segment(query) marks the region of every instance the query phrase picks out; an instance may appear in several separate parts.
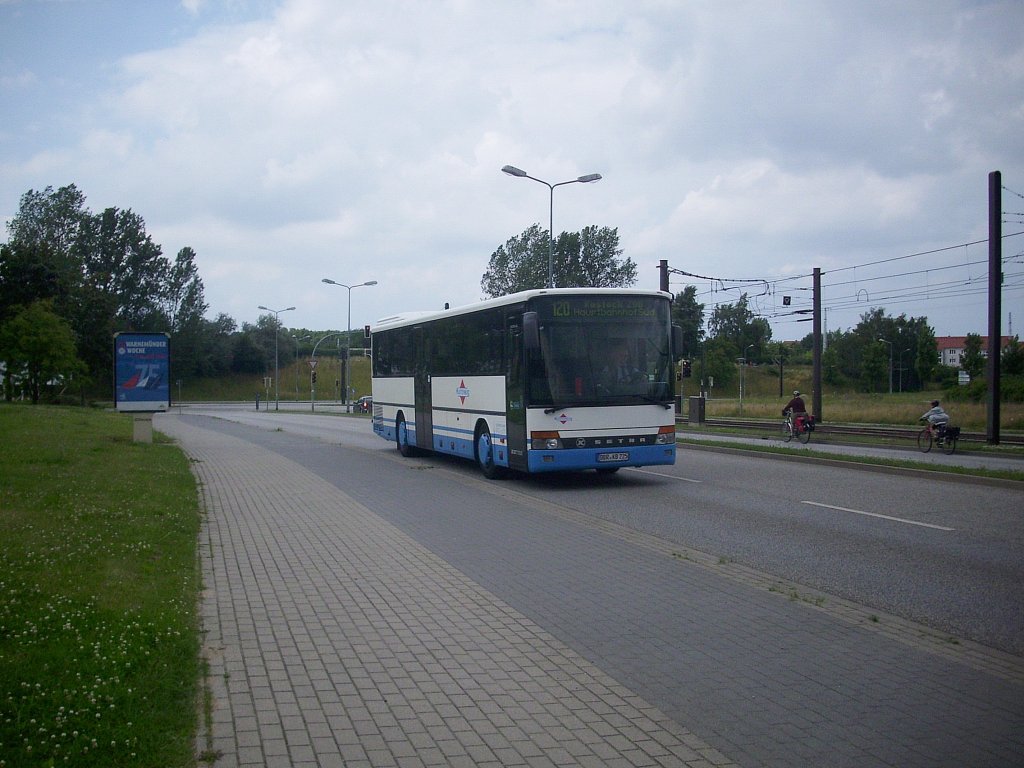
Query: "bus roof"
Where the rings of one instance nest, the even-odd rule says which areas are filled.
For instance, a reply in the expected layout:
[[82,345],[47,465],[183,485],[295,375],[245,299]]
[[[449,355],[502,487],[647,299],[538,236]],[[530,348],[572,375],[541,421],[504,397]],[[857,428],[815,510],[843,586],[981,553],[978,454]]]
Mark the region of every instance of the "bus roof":
[[483,300],[477,303],[443,310],[421,311],[410,311],[379,319],[371,327],[371,332],[449,317],[510,305],[524,303],[535,297],[548,295],[557,296],[567,295],[642,296],[672,298],[671,294],[660,291],[623,288],[581,288],[534,289]]

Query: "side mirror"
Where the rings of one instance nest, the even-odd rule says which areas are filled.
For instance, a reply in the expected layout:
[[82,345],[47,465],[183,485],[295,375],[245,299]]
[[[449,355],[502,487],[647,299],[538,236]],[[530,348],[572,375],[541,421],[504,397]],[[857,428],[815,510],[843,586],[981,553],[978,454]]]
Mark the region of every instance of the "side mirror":
[[529,351],[539,349],[540,345],[539,332],[539,322],[538,315],[535,311],[523,312],[522,320],[523,342],[524,350]]
[[684,342],[683,335],[683,331],[681,327],[677,325],[672,325],[672,357],[673,361],[679,361],[683,356],[683,348]]

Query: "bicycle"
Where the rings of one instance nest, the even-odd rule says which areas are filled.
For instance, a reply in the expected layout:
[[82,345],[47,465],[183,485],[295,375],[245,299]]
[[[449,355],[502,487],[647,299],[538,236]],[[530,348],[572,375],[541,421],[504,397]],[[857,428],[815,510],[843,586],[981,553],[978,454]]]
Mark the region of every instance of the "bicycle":
[[782,437],[785,442],[790,442],[795,435],[801,443],[806,444],[810,441],[810,434],[814,428],[814,421],[813,416],[806,414],[802,414],[794,418],[792,411],[786,411],[782,425]]
[[947,456],[953,454],[956,449],[956,444],[959,438],[960,428],[944,424],[935,425],[928,423],[917,435],[917,444],[920,451],[927,454],[935,443]]

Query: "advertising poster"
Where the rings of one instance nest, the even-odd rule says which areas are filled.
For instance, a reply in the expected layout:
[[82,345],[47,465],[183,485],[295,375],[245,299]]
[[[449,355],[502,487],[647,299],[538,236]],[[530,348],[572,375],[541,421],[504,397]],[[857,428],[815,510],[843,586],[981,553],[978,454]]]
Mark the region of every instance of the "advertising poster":
[[170,367],[169,336],[164,333],[136,333],[120,332],[114,336],[115,400],[117,410],[143,412],[166,411],[170,404]]

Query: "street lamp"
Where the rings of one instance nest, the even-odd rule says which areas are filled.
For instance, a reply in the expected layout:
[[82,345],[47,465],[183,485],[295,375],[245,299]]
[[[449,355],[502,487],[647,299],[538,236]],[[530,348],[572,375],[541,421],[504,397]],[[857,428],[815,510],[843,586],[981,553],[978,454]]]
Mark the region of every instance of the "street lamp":
[[354,285],[349,285],[338,282],[328,278],[323,278],[322,282],[326,284],[342,287],[347,289],[348,293],[348,324],[346,336],[345,351],[344,404],[348,411],[348,391],[350,387],[350,365],[349,360],[351,325],[351,291],[353,288],[376,285],[377,281],[373,280]]
[[877,340],[889,345],[889,394],[891,395],[893,391],[893,342],[880,338]]
[[547,288],[554,288],[553,273],[553,245],[554,241],[553,222],[553,193],[555,187],[575,183],[591,183],[600,180],[602,176],[596,173],[580,176],[574,179],[553,184],[538,178],[531,176],[521,169],[506,164],[501,170],[505,173],[514,177],[527,178],[543,184],[549,188],[549,242],[548,275]]
[[279,410],[279,375],[278,352],[278,341],[280,325],[279,316],[283,312],[295,310],[294,306],[279,310],[274,310],[260,304],[257,308],[275,314],[275,411]]

